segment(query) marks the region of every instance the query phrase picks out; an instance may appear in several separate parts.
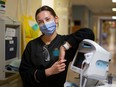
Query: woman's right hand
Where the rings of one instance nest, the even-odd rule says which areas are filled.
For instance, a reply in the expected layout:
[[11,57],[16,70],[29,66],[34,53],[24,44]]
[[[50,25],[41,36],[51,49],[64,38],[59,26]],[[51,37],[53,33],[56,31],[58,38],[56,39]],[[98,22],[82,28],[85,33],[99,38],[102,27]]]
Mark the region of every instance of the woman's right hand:
[[51,67],[45,70],[46,76],[48,76],[52,75],[57,74],[64,71],[66,66],[65,62],[67,61],[64,59],[61,60],[59,60],[54,63]]

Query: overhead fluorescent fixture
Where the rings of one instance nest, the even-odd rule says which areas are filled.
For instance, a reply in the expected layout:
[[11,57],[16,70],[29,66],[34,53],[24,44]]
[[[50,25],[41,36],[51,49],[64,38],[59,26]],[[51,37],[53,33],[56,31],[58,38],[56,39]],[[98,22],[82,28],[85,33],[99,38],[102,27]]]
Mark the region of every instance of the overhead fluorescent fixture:
[[116,19],[116,16],[112,16],[112,19]]
[[116,3],[116,0],[112,0],[113,3]]
[[116,8],[112,8],[112,11],[116,11]]

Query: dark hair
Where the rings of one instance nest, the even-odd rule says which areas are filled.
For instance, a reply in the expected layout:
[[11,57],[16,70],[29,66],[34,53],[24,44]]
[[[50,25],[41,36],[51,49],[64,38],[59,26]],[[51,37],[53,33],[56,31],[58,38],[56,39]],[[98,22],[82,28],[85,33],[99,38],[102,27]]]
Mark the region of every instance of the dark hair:
[[45,5],[36,10],[35,17],[36,20],[37,18],[37,16],[40,12],[44,11],[48,11],[55,17],[56,17],[56,13],[55,12],[51,7]]

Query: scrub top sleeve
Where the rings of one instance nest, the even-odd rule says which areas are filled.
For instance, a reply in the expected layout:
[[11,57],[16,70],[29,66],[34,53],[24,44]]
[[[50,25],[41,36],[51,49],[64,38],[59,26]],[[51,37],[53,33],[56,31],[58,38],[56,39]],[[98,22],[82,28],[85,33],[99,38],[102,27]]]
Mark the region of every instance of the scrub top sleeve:
[[87,39],[94,40],[94,34],[92,30],[88,28],[83,28],[81,29],[70,35],[69,34],[69,39],[67,40],[68,42],[73,48],[78,47],[79,43],[84,39]]

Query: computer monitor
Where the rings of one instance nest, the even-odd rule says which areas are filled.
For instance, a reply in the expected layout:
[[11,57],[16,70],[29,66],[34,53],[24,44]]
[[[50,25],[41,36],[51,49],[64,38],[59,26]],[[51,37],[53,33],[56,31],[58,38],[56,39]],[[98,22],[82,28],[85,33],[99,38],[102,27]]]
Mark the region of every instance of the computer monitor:
[[79,52],[77,51],[73,60],[71,64],[71,70],[78,73],[81,73],[81,69],[82,63],[85,59],[84,53],[83,52]]
[[[82,66],[81,68],[83,61],[84,61],[86,57],[85,54],[90,52],[91,53],[94,49],[94,48],[90,43],[83,41],[79,44],[79,47],[77,51],[71,64],[71,70],[72,70],[78,73],[81,73],[82,68],[81,70]],[[90,56],[90,55],[89,54],[89,56]]]

